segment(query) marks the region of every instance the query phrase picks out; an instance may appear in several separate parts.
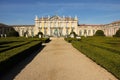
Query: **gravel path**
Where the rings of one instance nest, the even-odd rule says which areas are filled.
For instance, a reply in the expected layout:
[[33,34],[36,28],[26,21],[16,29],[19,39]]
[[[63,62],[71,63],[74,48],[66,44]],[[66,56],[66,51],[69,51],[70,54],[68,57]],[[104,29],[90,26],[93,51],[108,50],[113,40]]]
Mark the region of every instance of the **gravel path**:
[[86,57],[86,56],[82,54],[77,50],[74,48],[73,48],[71,44],[66,42],[63,38],[52,38],[52,41],[46,45],[46,46],[31,62],[13,79],[16,80],[118,80],[115,77],[104,69],[102,68],[94,62]]

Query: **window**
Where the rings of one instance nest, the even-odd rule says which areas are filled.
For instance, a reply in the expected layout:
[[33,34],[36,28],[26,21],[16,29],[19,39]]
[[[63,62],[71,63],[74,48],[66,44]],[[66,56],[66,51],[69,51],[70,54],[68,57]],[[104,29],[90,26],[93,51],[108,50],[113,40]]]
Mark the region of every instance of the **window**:
[[91,31],[92,30],[88,30],[88,35],[90,35]]
[[24,30],[22,30],[22,36],[24,36]]
[[93,34],[95,34],[95,30],[93,30]]
[[53,33],[52,30],[53,29],[50,29],[50,33],[51,37]]
[[82,35],[82,31],[80,29],[79,34],[81,37]]
[[84,30],[84,34],[87,34],[87,30]]

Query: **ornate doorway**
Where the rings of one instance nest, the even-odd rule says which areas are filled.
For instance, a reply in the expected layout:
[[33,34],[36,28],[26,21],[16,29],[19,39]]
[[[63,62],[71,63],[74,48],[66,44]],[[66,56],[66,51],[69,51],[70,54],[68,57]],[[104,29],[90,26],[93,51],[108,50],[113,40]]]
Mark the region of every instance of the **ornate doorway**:
[[54,29],[54,36],[58,37],[58,29],[56,29],[58,28]]

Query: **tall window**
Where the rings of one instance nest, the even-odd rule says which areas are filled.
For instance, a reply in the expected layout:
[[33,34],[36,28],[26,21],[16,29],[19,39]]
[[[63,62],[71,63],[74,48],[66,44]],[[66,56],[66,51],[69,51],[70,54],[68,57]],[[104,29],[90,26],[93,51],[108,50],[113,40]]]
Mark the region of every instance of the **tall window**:
[[31,35],[33,38],[34,34],[33,29],[31,29]]
[[66,35],[68,35],[68,28],[66,26]]
[[59,31],[60,36],[62,36],[62,28],[60,28]]
[[40,33],[41,31],[41,27],[38,27],[39,31]]
[[87,34],[87,30],[85,29],[84,31],[84,35],[86,35]]
[[53,29],[50,29],[50,33],[51,37],[53,33],[52,30]]
[[29,29],[27,29],[26,32],[29,37]]
[[56,27],[54,30],[54,35],[57,36],[58,36],[58,29]]
[[24,36],[24,28],[22,31],[22,36]]
[[47,28],[44,28],[44,34],[47,35]]
[[91,31],[92,30],[88,30],[88,35],[90,35]]
[[81,37],[82,35],[82,31],[80,29],[79,34]]
[[93,36],[95,34],[95,30],[93,30]]

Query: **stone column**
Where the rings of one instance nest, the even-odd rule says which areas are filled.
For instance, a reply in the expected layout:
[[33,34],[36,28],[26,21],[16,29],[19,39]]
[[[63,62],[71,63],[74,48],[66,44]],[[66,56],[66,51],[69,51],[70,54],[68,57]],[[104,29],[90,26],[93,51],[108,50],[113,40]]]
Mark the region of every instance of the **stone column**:
[[19,31],[20,29],[19,36],[22,36],[22,29],[20,27]]
[[92,36],[92,28],[90,31],[90,36]]
[[107,27],[107,36],[109,36],[109,29]]
[[66,22],[66,35],[68,35],[69,34],[68,29],[68,22]]
[[88,36],[88,30],[86,28],[86,36]]
[[65,23],[66,22],[62,21],[63,33],[64,36],[66,31],[65,27]]
[[115,27],[114,29],[114,36],[115,34]]
[[46,35],[46,22],[44,22],[44,35]]
[[50,30],[51,22],[49,20],[48,24],[47,29],[48,27],[47,32],[48,30],[48,35],[50,35]]

